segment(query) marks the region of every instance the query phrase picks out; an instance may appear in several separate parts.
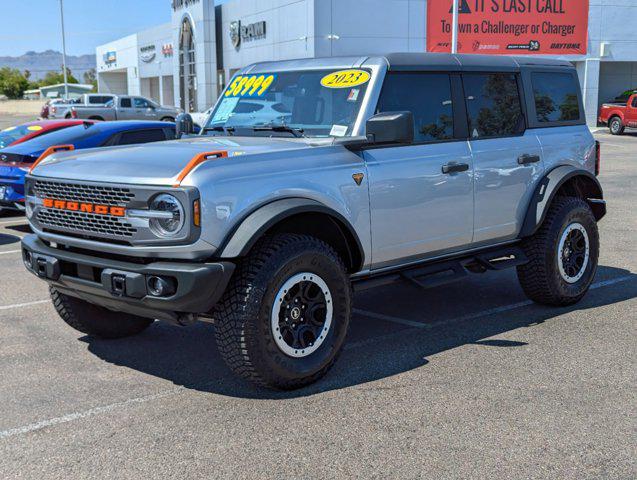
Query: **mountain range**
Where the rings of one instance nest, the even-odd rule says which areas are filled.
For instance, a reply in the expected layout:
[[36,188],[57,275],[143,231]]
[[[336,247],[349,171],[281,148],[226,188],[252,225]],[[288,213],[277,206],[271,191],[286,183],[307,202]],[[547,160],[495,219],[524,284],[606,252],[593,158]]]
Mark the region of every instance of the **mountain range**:
[[[31,73],[31,80],[38,80],[42,78],[50,71],[62,71],[62,53],[54,50],[48,50],[43,52],[38,52],[30,51],[20,56],[15,57],[5,56],[0,56],[0,68],[5,67],[9,67],[17,69],[21,71],[29,70]],[[95,54],[77,56],[67,55],[67,66],[79,81],[83,83],[83,76],[84,72],[96,68],[96,58]]]

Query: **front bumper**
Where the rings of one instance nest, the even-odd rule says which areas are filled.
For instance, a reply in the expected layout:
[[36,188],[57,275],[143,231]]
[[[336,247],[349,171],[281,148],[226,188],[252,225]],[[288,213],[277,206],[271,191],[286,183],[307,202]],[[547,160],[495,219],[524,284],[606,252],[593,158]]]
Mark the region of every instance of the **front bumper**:
[[[229,262],[200,263],[160,261],[148,264],[127,262],[113,259],[93,256],[48,246],[35,235],[27,235],[22,242],[22,252],[25,265],[30,272],[47,282],[60,292],[115,311],[120,311],[140,316],[182,324],[195,315],[208,313],[220,299],[234,271],[235,265]],[[148,278],[156,276],[169,280],[174,287],[174,293],[164,297],[153,296],[149,293]]]

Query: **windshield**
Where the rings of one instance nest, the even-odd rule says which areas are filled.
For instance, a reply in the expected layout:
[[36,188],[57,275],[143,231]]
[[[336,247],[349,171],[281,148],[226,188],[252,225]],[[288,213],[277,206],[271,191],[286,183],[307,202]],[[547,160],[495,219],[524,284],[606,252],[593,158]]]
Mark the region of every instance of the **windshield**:
[[284,72],[273,74],[242,75],[235,77],[222,96],[204,130],[204,134],[212,134],[216,132],[230,133],[236,130],[247,129],[242,135],[259,132],[293,133],[297,136],[307,136],[322,137],[351,135],[357,117],[371,76],[368,71],[357,69],[336,71],[332,70]]
[[21,125],[23,126],[11,127],[4,130],[0,131],[0,148],[4,148],[10,145],[14,142],[26,136],[42,130],[42,127],[37,125]]

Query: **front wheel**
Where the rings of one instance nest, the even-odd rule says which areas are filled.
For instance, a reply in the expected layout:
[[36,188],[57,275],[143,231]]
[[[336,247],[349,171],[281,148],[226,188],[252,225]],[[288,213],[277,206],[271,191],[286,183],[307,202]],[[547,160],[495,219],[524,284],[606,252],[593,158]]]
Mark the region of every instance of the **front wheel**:
[[524,249],[530,261],[517,269],[521,286],[528,297],[537,303],[558,306],[571,305],[578,302],[587,292],[594,278],[597,269],[599,252],[599,236],[596,220],[588,204],[582,199],[570,197],[558,197],[553,202],[542,225],[535,235],[524,242]]
[[340,353],[347,333],[351,312],[351,291],[348,277],[341,260],[331,247],[317,239],[305,235],[283,234],[261,240],[240,264],[218,308],[216,326],[216,337],[219,350],[226,363],[237,374],[259,385],[277,389],[290,390],[303,387],[316,381],[326,374]]
[[611,134],[616,135],[621,135],[624,131],[625,128],[620,118],[618,117],[613,117],[610,122],[609,125],[609,129]]
[[140,333],[153,323],[153,320],[132,315],[113,311],[89,303],[85,301],[59,292],[51,287],[50,293],[53,304],[57,312],[64,322],[76,330],[89,335],[107,339],[114,339],[128,337]]
[[174,124],[175,120],[173,117],[165,117],[160,120],[163,122],[173,122]]

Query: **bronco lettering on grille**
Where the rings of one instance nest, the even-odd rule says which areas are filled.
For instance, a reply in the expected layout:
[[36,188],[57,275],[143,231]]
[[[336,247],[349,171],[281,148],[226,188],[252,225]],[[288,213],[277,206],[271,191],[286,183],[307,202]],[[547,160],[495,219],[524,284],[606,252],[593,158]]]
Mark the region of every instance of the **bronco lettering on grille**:
[[122,207],[109,206],[78,202],[59,200],[44,198],[43,201],[43,206],[46,208],[95,214],[100,215],[108,215],[118,217],[124,217],[126,214],[126,209]]

